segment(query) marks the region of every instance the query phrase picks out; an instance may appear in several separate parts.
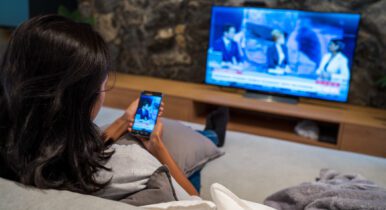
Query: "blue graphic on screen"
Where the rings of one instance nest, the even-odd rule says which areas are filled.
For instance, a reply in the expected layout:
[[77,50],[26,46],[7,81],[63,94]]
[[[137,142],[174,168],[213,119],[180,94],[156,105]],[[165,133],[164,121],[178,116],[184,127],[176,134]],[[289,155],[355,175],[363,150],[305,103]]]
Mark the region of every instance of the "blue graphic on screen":
[[275,93],[343,102],[347,101],[350,78],[350,73],[354,55],[357,34],[360,18],[360,14],[330,13],[324,13],[289,10],[254,8],[213,6],[212,13],[209,46],[207,60],[206,83],[211,84]]
[[159,96],[141,95],[140,101],[138,107],[135,117],[133,126],[133,130],[142,131],[149,133],[153,131],[158,115],[159,109],[161,102],[161,97]]

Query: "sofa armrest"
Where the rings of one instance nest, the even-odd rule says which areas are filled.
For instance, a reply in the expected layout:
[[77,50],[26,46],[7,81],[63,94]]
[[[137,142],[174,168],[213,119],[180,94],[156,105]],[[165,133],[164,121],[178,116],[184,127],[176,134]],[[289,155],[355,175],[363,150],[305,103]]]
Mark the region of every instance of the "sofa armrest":
[[131,210],[142,209],[123,203],[101,198],[95,196],[85,195],[68,191],[60,190],[43,190],[32,187],[28,187],[19,183],[18,183],[0,178],[0,209],[5,209],[19,210],[26,209],[46,210],[82,209],[105,210],[107,209],[112,210]]

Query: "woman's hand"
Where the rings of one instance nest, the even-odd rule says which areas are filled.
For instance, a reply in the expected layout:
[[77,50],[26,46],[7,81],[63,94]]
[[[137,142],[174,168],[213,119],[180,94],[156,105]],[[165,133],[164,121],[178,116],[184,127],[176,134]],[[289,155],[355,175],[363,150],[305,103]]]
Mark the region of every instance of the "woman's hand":
[[157,122],[149,140],[144,139],[140,139],[144,146],[154,157],[158,159],[160,163],[167,166],[172,176],[190,195],[194,195],[198,196],[199,195],[192,184],[187,178],[182,170],[177,164],[163,143],[162,138],[163,128],[163,124],[159,118]]
[[129,121],[130,119],[133,120],[137,109],[139,104],[139,98],[138,98],[134,100],[128,107],[125,111],[125,115],[128,117]]
[[129,122],[128,128],[127,128],[130,133],[131,131],[131,129],[133,125],[135,114],[138,107],[139,102],[139,98],[138,98],[134,100],[128,107],[125,111],[124,116]]
[[[128,131],[131,132],[135,116],[136,111],[138,108],[139,102],[139,98],[137,98],[131,103],[125,111],[124,116],[129,122]],[[161,104],[159,110],[158,117],[161,117],[163,115],[164,109],[164,102],[161,102]]]
[[151,134],[149,139],[145,139],[141,138],[140,139],[146,149],[154,156],[158,159],[159,159],[161,154],[165,148],[163,144],[162,138],[163,128],[163,124],[161,121],[161,119],[158,119],[156,124]]
[[[139,101],[138,97],[137,99],[133,101],[125,111],[123,115],[114,121],[103,133],[103,137],[102,137],[105,142],[113,142],[117,140],[128,131],[131,132],[133,124],[136,111],[138,107]],[[161,103],[158,116],[162,116],[163,112],[164,103]]]

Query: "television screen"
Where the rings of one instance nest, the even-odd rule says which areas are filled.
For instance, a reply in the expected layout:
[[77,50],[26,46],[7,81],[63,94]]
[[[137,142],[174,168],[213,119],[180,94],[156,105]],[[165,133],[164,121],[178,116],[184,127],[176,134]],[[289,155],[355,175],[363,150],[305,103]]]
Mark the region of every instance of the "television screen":
[[360,18],[360,14],[334,13],[326,13],[290,10],[258,8],[213,6],[212,11],[210,37],[207,58],[206,83],[215,85],[240,88],[251,90],[295,96],[321,99],[333,101],[346,102],[348,97],[350,76]]

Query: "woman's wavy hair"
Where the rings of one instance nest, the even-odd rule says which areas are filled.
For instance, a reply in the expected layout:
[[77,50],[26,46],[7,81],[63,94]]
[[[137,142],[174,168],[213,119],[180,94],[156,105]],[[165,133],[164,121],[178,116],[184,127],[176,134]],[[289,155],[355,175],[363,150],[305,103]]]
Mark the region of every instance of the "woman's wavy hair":
[[103,166],[103,162],[109,159],[113,153],[105,152],[105,148],[98,129],[92,121],[93,108],[99,99],[101,87],[108,74],[110,60],[107,46],[101,36],[89,25],[72,21],[64,17],[53,15],[47,15],[33,18],[20,25],[13,33],[1,63],[0,72],[0,176],[40,188],[47,188],[64,189],[82,193],[93,193],[109,183],[99,183],[94,177],[99,170],[110,170]]

